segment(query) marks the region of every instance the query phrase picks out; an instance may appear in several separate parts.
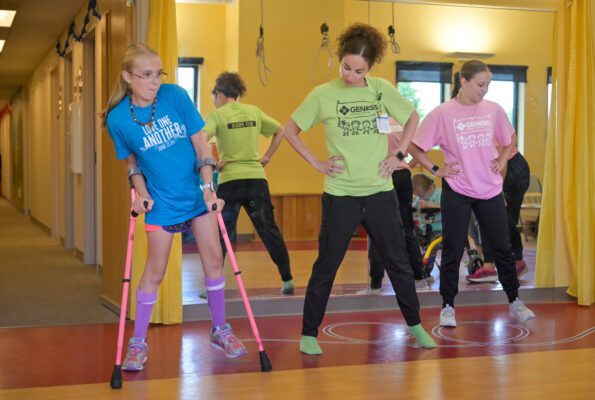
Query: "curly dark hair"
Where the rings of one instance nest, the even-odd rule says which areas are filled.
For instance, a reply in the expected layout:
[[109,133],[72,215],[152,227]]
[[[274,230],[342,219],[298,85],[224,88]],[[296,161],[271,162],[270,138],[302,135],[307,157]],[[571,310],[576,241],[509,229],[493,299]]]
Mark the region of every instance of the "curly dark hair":
[[216,78],[215,85],[212,91],[213,94],[222,93],[225,97],[237,99],[239,97],[243,96],[246,92],[246,86],[239,74],[230,72],[223,72]]
[[375,28],[367,24],[359,23],[355,23],[346,28],[337,39],[337,54],[340,60],[347,54],[355,55],[359,55],[365,59],[368,63],[370,68],[376,63],[380,63],[385,54],[387,44],[387,40],[381,32]]

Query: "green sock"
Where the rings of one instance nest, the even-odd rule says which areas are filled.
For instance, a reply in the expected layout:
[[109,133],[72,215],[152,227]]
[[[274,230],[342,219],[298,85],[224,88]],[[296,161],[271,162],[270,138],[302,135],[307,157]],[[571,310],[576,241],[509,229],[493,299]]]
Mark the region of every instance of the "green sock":
[[295,287],[292,279],[287,281],[283,281],[283,286],[281,290],[281,293],[284,294],[293,294],[295,289]]
[[417,344],[424,348],[428,348],[429,349],[438,347],[437,345],[430,335],[429,335],[420,324],[409,327],[409,332],[415,337]]
[[311,355],[315,355],[322,354],[322,348],[318,345],[317,338],[312,336],[306,336],[302,335],[300,341],[300,352]]

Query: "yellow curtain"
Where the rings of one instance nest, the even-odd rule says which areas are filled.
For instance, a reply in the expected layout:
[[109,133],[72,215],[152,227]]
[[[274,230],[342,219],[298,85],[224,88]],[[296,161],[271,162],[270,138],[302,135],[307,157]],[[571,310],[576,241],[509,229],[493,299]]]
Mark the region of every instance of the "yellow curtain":
[[554,70],[554,78],[557,83],[554,93],[556,97],[548,139],[542,203],[542,219],[538,242],[536,284],[543,285],[553,282],[555,286],[568,286],[568,294],[577,297],[578,304],[589,305],[595,303],[595,204],[593,188],[595,184],[595,136],[595,74],[593,18],[593,8],[591,0],[564,1],[556,17],[556,30]]
[[[163,70],[169,75],[166,81],[175,82],[178,61],[175,0],[151,0],[147,44],[160,54],[163,64]],[[158,292],[158,300],[154,307],[151,319],[153,323],[173,324],[182,322],[183,315],[182,304],[182,243],[180,234],[175,234],[167,269],[167,272]],[[147,246],[147,240],[145,232],[144,216],[140,216],[137,220],[135,231],[134,252],[132,271],[132,288],[137,288],[146,262]],[[131,290],[131,315],[135,315],[136,297],[136,290]]]

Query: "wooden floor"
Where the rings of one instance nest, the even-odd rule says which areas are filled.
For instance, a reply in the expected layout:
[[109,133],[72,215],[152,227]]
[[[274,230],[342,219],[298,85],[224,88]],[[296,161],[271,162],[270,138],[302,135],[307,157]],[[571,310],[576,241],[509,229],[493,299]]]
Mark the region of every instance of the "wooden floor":
[[399,364],[364,365],[283,371],[268,374],[260,373],[235,374],[201,377],[190,377],[131,382],[121,391],[111,390],[107,384],[78,385],[2,391],[0,395],[2,399],[44,399],[48,400],[77,399],[144,399],[269,399],[273,400],[310,399],[445,399],[554,399],[558,400],[575,399],[592,399],[595,392],[594,366],[595,349],[540,352],[493,357],[482,357],[419,361]]
[[[239,319],[230,321],[239,337],[249,349],[248,355],[237,359],[228,359],[209,347],[209,322],[192,322],[171,326],[152,326],[148,333],[149,360],[144,371],[137,373],[125,373],[123,390],[111,390],[108,383],[113,365],[117,326],[112,324],[35,328],[0,328],[0,399],[324,399],[537,399],[592,399],[595,390],[595,308],[581,307],[571,303],[541,303],[530,305],[537,315],[536,319],[520,325],[508,320],[507,305],[457,307],[457,329],[437,327],[439,309],[422,309],[422,322],[440,346],[436,350],[416,349],[399,311],[327,314],[318,338],[325,353],[319,357],[299,354],[298,346],[301,317],[277,317],[259,318],[257,322],[274,371],[270,373],[259,373],[258,353],[247,320]],[[127,324],[128,336],[133,324]]]
[[[243,244],[236,252],[236,257],[242,273],[242,278],[250,296],[263,297],[280,297],[281,280],[276,267],[265,250],[256,244]],[[337,273],[332,293],[336,295],[353,294],[368,286],[368,265],[366,241],[361,239],[354,239]],[[293,276],[296,287],[296,295],[304,295],[313,264],[318,254],[315,242],[288,243]],[[198,304],[206,302],[199,298],[199,291],[204,290],[204,277],[199,256],[192,246],[184,245],[186,250],[183,255],[183,304]],[[529,271],[519,279],[522,288],[534,288],[535,254],[535,239],[525,244],[524,256]],[[478,284],[466,282],[467,267],[462,262],[459,277],[459,291],[503,290],[499,282]],[[227,256],[224,268],[226,279],[226,299],[240,298],[232,267]],[[437,292],[439,287],[439,272],[436,267],[432,274],[431,289]],[[384,278],[382,294],[395,294],[388,279]]]

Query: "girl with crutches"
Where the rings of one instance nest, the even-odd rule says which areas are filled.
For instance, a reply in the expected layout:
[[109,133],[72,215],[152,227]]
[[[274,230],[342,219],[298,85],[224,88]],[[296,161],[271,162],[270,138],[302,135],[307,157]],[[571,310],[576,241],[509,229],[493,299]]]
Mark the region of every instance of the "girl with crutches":
[[175,84],[160,84],[163,75],[161,58],[154,50],[139,42],[128,47],[123,57],[121,77],[109,100],[104,116],[109,133],[114,143],[117,157],[126,161],[129,178],[138,195],[131,206],[136,213],[146,213],[146,228],[148,243],[147,262],[138,288],[134,334],[130,339],[122,369],[130,371],[140,371],[147,360],[146,334],[153,306],[157,300],[157,291],[165,273],[174,233],[190,229],[194,235],[204,270],[207,295],[213,326],[211,337],[212,346],[223,351],[227,357],[237,357],[246,353],[245,347],[235,336],[225,317],[223,262],[215,213],[222,210],[224,202],[216,197],[212,180],[213,167],[216,163],[203,136],[198,134],[205,124],[185,91]]
[[[318,329],[323,319],[335,276],[346,252],[352,235],[360,222],[376,245],[396,294],[397,301],[408,326],[418,345],[432,349],[437,345],[421,326],[419,301],[416,293],[414,277],[406,250],[398,204],[391,176],[395,170],[404,167],[405,153],[418,123],[419,118],[412,105],[402,97],[394,86],[384,79],[369,77],[367,72],[383,57],[387,43],[383,35],[373,27],[363,24],[353,24],[338,37],[338,55],[340,62],[340,74],[338,78],[314,88],[292,115],[284,129],[288,142],[304,159],[325,176],[324,192],[322,198],[322,220],[319,237],[319,250],[306,291],[300,351],[306,354],[321,354],[322,350],[317,341]],[[298,135],[300,131],[306,131],[322,122],[329,155],[328,160],[320,160]],[[394,117],[404,128],[402,139],[395,154],[388,154],[389,117]]]

